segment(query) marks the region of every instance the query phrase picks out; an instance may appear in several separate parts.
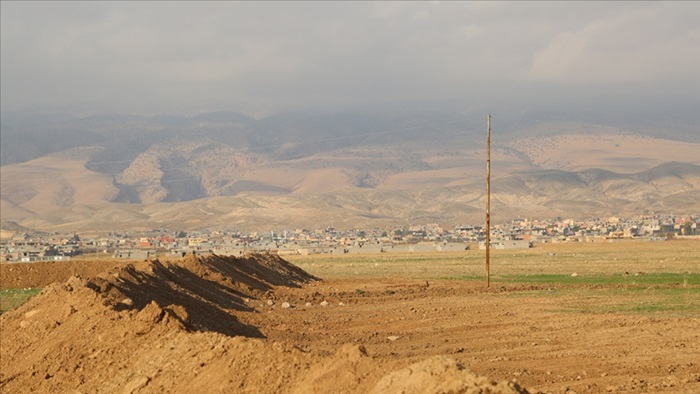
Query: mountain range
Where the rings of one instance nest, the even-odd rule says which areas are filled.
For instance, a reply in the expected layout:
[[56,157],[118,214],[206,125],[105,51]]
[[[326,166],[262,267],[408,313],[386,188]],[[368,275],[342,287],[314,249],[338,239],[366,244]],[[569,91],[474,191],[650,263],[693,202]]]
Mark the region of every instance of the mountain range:
[[[218,229],[263,230],[277,228],[316,228],[330,226],[353,228],[428,223],[455,224],[482,222],[485,199],[486,113],[476,110],[395,109],[329,113],[298,113],[282,114],[259,119],[233,112],[216,112],[190,116],[102,114],[82,117],[47,113],[3,113],[1,118],[0,203],[3,227],[50,231],[138,229],[164,228],[173,230]],[[690,125],[669,128],[657,123],[588,121],[575,117],[537,112],[502,111],[492,119],[492,219],[498,222],[518,217],[588,217],[650,213],[700,213],[700,133]]]

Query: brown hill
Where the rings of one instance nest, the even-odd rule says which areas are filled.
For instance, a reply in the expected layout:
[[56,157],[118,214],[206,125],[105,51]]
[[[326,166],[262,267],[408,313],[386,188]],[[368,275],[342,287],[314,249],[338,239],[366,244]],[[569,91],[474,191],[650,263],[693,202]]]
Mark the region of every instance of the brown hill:
[[[627,173],[642,171],[670,161],[700,164],[696,153],[700,148],[700,144],[691,142],[665,139],[634,133],[624,132],[618,129],[598,127],[591,131],[591,126],[565,123],[554,126],[540,125],[537,129],[547,129],[547,127],[559,127],[563,132],[552,135],[540,135],[530,132],[527,138],[521,138],[511,141],[508,146],[520,152],[533,164],[541,168],[577,171],[593,168],[601,168],[612,171]],[[577,132],[582,130],[588,133]]]
[[[7,223],[14,227],[45,231],[140,230],[159,228],[171,230],[217,228],[255,231],[273,228],[323,228],[333,223],[337,228],[391,226],[400,223],[471,223],[483,220],[484,182],[482,177],[465,180],[463,185],[426,188],[409,188],[396,190],[386,187],[374,188],[342,188],[332,192],[315,194],[294,193],[273,195],[269,194],[247,193],[229,197],[218,197],[178,203],[132,204],[101,203],[57,208],[42,215],[23,215]],[[560,170],[526,171],[494,176],[492,188],[493,219],[500,220],[524,216],[584,218],[594,216],[627,215],[656,212],[700,212],[700,165],[675,163],[632,174],[624,174],[596,169],[574,172]]]
[[[485,148],[482,134],[465,115],[449,112],[421,111],[414,113],[384,113],[278,116],[260,121],[234,113],[214,113],[185,118],[123,116],[53,119],[42,133],[40,120],[23,127],[21,121],[3,129],[3,153],[7,144],[31,145],[30,135],[43,142],[53,137],[46,131],[80,130],[94,137],[74,140],[67,149],[39,155],[52,144],[32,150],[25,157],[41,156],[24,162],[7,163],[0,168],[0,210],[2,221],[37,230],[121,229],[136,223],[147,228],[197,229],[218,227],[260,230],[276,227],[325,227],[334,217],[337,224],[352,227],[428,221],[446,223],[482,220],[476,213],[483,209]],[[590,122],[544,122],[510,130],[494,130],[493,167],[495,213],[505,220],[514,216],[575,216],[680,211],[696,212],[699,204],[693,193],[698,191],[697,172],[700,143],[670,139]]]

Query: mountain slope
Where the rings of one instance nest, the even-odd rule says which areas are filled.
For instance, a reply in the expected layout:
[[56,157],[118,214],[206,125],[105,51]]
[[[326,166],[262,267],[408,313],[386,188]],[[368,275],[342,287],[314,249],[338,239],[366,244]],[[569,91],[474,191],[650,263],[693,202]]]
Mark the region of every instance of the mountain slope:
[[[474,116],[451,111],[372,111],[331,114],[286,114],[258,120],[241,114],[222,112],[187,117],[169,116],[102,115],[83,118],[67,117],[3,118],[3,164],[0,168],[2,220],[37,228],[133,225],[135,219],[147,227],[172,226],[191,228],[230,225],[245,228],[277,226],[327,225],[334,216],[337,223],[403,223],[415,221],[479,221],[484,201],[485,133]],[[492,167],[494,213],[504,218],[518,216],[577,216],[682,210],[697,212],[700,187],[700,143],[660,138],[620,127],[581,122],[523,121],[521,129],[512,120],[507,129],[493,128]],[[69,140],[53,144],[56,137]]]
[[[328,193],[306,194],[270,194],[248,193],[175,203],[129,204],[102,203],[57,208],[41,215],[19,215],[15,221],[18,225],[39,230],[56,231],[164,228],[170,230],[213,228],[241,229],[250,231],[273,228],[320,228],[333,224],[339,228],[371,227],[413,223],[477,223],[482,220],[485,197],[483,183],[480,179],[467,186],[397,190],[348,188]],[[493,180],[492,217],[496,222],[524,216],[547,218],[559,216],[577,218],[613,215],[630,215],[655,212],[700,212],[700,194],[695,186],[699,180],[700,165],[673,163],[635,174],[621,174],[599,170],[578,172],[556,171],[534,171],[499,177]],[[591,179],[591,172],[601,172],[606,175],[598,180]]]

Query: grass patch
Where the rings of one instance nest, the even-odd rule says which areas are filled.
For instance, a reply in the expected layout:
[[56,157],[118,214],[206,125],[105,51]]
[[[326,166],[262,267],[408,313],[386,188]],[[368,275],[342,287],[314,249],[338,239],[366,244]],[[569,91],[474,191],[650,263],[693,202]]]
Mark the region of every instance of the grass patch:
[[[520,284],[537,286],[538,290],[527,290],[510,292],[507,296],[512,297],[547,299],[551,301],[553,311],[564,313],[610,313],[696,317],[700,317],[700,273],[649,273],[637,275],[619,275],[597,274],[573,276],[560,274],[512,275],[492,276],[491,280],[492,284]],[[445,277],[445,279],[472,281],[482,281],[484,277],[476,276]]]
[[[573,276],[561,274],[546,274],[522,275],[524,274],[492,276],[491,283],[506,283],[564,285],[615,285],[638,286],[679,286],[689,287],[700,286],[700,273],[646,273],[648,274],[612,275],[598,274]],[[484,280],[483,276],[473,276],[448,277],[441,279],[466,280]]]
[[4,313],[5,312],[22,304],[32,297],[40,292],[42,288],[26,288],[24,289],[0,289],[0,312]]
[[685,287],[663,288],[649,287],[645,288],[637,287],[628,289],[608,289],[586,290],[586,297],[574,293],[569,296],[564,291],[563,306],[563,311],[578,313],[604,313],[661,314],[691,317],[700,317],[700,287]]

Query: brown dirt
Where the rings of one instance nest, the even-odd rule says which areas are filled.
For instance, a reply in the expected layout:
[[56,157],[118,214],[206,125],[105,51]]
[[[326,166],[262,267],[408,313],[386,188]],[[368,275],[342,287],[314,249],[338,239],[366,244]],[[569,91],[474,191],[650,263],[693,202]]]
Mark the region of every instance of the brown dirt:
[[0,288],[28,288],[43,287],[51,283],[58,282],[64,282],[74,275],[80,275],[86,277],[94,276],[114,267],[126,265],[129,262],[109,259],[104,260],[90,261],[71,260],[73,261],[37,262],[28,264],[22,263],[4,263],[0,264]]
[[[403,278],[319,280],[274,255],[253,255],[240,258],[209,256],[170,262],[153,261],[114,266],[99,276],[76,276],[48,286],[25,304],[0,316],[0,392],[135,393],[157,392],[356,393],[526,392],[520,385],[532,392],[700,392],[700,322],[699,318],[560,312],[562,298],[539,297],[521,285],[498,286],[486,291],[481,283],[413,280]],[[19,265],[1,265],[3,283],[21,283],[26,287],[42,286],[41,266],[49,277],[60,276],[62,265]],[[22,275],[32,271],[33,283]]]

